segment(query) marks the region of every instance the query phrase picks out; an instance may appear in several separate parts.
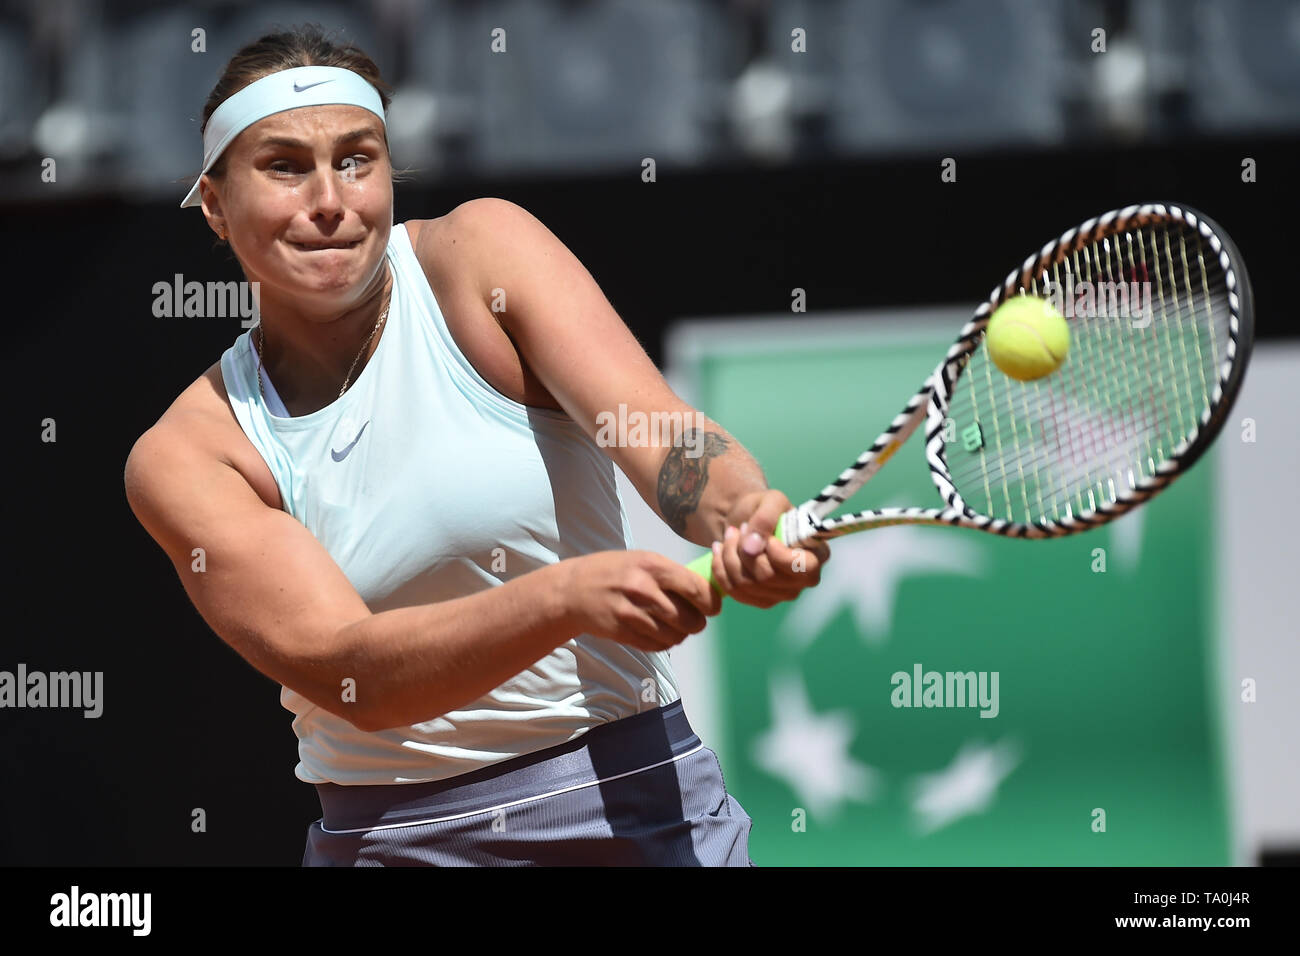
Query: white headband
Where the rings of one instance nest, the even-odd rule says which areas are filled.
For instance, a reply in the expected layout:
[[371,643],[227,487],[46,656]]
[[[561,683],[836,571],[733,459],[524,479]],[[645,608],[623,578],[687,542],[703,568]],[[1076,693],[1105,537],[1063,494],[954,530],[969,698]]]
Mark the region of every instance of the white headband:
[[368,110],[385,122],[381,98],[378,92],[365,78],[350,70],[325,66],[308,66],[289,69],[261,78],[226,99],[211,115],[204,133],[204,163],[202,172],[181,204],[181,208],[201,205],[199,181],[212,167],[224,151],[244,129],[270,115],[301,107],[327,105],[354,105]]

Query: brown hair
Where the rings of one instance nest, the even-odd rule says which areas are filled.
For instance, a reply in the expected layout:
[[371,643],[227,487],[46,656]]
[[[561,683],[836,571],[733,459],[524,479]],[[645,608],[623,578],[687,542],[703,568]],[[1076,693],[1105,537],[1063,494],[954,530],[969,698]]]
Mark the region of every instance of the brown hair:
[[[383,109],[387,112],[392,96],[392,89],[382,79],[378,67],[369,55],[351,43],[334,41],[319,24],[309,23],[278,32],[268,33],[241,48],[229,61],[221,77],[212,90],[204,106],[200,132],[204,133],[212,114],[226,99],[261,78],[288,69],[306,66],[331,66],[351,70],[366,79],[379,93]],[[225,175],[226,153],[222,154],[208,174],[215,179]],[[398,171],[393,172],[393,181],[399,181]],[[387,132],[385,127],[384,136],[387,148]]]

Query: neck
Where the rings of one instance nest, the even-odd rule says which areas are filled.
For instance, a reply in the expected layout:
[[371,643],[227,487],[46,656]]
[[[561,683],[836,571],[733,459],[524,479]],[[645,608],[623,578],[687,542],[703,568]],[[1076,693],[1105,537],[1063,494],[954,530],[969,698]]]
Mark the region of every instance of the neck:
[[309,413],[336,401],[346,380],[349,389],[364,369],[382,337],[387,321],[379,324],[391,300],[392,273],[386,266],[358,301],[344,311],[324,316],[307,315],[298,310],[277,308],[278,302],[264,295],[260,333],[254,332],[254,346],[260,348],[263,367],[289,411],[296,416]]

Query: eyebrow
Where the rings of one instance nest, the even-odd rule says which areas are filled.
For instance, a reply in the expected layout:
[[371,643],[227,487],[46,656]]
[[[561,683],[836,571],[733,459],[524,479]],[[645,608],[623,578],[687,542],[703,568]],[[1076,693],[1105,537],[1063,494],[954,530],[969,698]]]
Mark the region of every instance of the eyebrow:
[[[336,138],[333,145],[338,145],[358,140],[370,136],[378,139],[382,139],[377,129],[373,125],[342,134]],[[307,148],[310,144],[291,137],[273,136],[260,141],[259,146],[282,146],[294,148]]]

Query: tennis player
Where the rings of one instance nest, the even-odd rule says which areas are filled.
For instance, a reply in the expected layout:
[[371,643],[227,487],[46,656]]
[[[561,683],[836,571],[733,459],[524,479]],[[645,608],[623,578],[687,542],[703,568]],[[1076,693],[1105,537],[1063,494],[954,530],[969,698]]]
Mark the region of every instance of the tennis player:
[[696,412],[672,392],[582,265],[539,221],[512,203],[490,198],[468,202],[438,219],[393,224],[392,170],[384,125],[389,92],[369,56],[307,27],[261,37],[232,58],[203,110],[204,171],[181,206],[197,206],[260,291],[260,323],[244,334],[135,442],[124,478],[132,511],[172,560],[190,599],[211,627],[256,669],[279,683],[300,744],[296,776],[318,787],[323,813],[309,829],[303,865],[748,865],[749,815],[726,790],[717,758],[686,722],[668,652],[720,610],[720,600],[703,579],[663,556],[634,549],[614,477],[617,464],[655,511],[687,540],[712,547],[719,584],[738,601],[767,608],[816,583],[829,550],[819,542],[802,559],[770,537],[779,515],[791,506],[732,435],[710,421],[677,444],[597,442],[599,413]]

